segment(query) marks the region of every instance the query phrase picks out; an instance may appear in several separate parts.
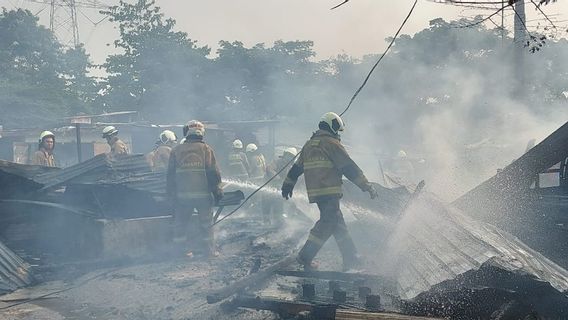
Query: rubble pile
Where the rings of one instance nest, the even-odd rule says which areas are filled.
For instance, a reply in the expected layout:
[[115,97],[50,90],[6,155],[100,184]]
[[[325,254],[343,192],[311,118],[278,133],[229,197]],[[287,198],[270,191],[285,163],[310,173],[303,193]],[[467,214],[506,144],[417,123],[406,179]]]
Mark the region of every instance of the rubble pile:
[[[539,212],[537,189],[531,187],[531,177],[568,155],[556,146],[565,143],[567,124],[540,145],[454,204],[446,204],[415,186],[390,189],[374,183],[379,200],[369,200],[352,184],[345,180],[342,210],[364,262],[363,270],[341,272],[334,245],[328,242],[318,256],[322,263],[319,271],[298,270],[295,256],[318,213],[307,204],[305,191],[300,186],[285,207],[286,214],[270,225],[262,221],[260,206],[262,197],[279,195],[279,191],[269,187],[264,189],[229,220],[215,227],[221,256],[208,262],[187,257],[171,242],[169,209],[164,201],[165,177],[163,172],[152,172],[144,163],[144,157],[133,155],[115,161],[103,155],[65,169],[51,169],[0,162],[0,177],[7,192],[3,194],[0,237],[8,247],[0,244],[0,269],[3,292],[30,285],[36,272],[40,290],[65,289],[53,297],[58,304],[39,299],[35,306],[54,311],[64,317],[82,316],[86,319],[180,319],[191,318],[240,319],[281,318],[356,319],[382,316],[415,319],[430,317],[459,319],[480,318],[504,319],[517,318],[565,318],[568,312],[568,273],[549,251],[539,252],[523,241],[524,233],[510,234],[518,229],[502,227],[504,221],[511,221],[518,208],[528,218],[527,208]],[[253,183],[227,180],[224,185],[226,190],[242,189],[246,196],[259,187]],[[488,217],[498,216],[498,210],[476,215],[478,208],[503,209],[504,217],[493,225]],[[509,203],[520,202],[504,209],[503,198]],[[45,270],[58,270],[47,277]],[[548,235],[541,229],[541,239]],[[9,295],[3,301],[9,304]]]

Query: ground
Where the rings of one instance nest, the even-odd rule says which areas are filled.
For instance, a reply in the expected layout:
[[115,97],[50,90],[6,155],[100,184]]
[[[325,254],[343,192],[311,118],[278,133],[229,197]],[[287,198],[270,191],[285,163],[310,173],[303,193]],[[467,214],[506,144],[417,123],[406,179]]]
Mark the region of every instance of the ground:
[[[272,312],[240,309],[225,312],[221,310],[221,303],[207,304],[205,295],[213,289],[221,288],[234,281],[247,275],[260,264],[260,270],[289,255],[303,244],[316,216],[306,217],[290,216],[284,219],[284,224],[264,225],[258,214],[245,212],[225,221],[217,231],[221,254],[218,258],[208,261],[187,258],[182,252],[171,252],[142,261],[134,261],[104,268],[99,267],[86,271],[84,267],[77,268],[63,267],[58,274],[50,276],[51,280],[0,298],[2,308],[27,299],[62,290],[68,290],[48,297],[6,309],[0,309],[0,318],[11,320],[45,319],[49,320],[70,319],[156,319],[278,319]],[[303,279],[274,277],[270,281],[248,291],[268,297],[283,298],[293,298],[298,292]],[[347,214],[356,244],[364,252],[363,257],[368,262],[369,250],[376,250],[377,244],[369,241],[369,233],[377,233],[376,228],[357,221]],[[341,260],[335,241],[330,239],[316,258],[320,263],[320,270],[341,271]],[[326,287],[328,282],[319,282],[315,286]],[[292,264],[290,269],[299,269],[298,264]]]
[[[219,231],[220,257],[210,261],[188,258],[183,253],[169,254],[151,260],[89,271],[77,277],[77,271],[71,272],[72,268],[66,266],[59,275],[52,276],[53,280],[0,297],[1,303],[0,308],[0,318],[11,320],[45,319],[49,320],[68,319],[265,319],[271,319],[275,317],[271,312],[243,310],[236,310],[228,314],[221,311],[220,304],[207,304],[206,295],[212,289],[224,287],[229,283],[250,273],[255,264],[261,261],[261,269],[288,255],[299,243],[310,227],[304,223],[300,229],[296,222],[282,226],[264,226],[260,220],[245,216],[237,217]],[[59,290],[68,290],[35,301],[11,307],[12,304]]]

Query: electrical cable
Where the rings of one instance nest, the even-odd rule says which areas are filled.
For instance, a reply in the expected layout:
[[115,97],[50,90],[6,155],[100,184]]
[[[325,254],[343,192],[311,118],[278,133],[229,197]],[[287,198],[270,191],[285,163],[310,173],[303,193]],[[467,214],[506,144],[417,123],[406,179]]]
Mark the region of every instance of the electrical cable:
[[347,112],[351,106],[353,102],[361,91],[366,85],[370,77],[379,64],[385,56],[394,43],[402,29],[412,14],[416,5],[419,0],[415,0],[410,10],[394,36],[382,55],[373,66],[365,78],[362,84],[356,91],[354,95],[353,95],[344,111],[340,113],[340,117]]
[[[418,0],[415,0],[414,4],[385,51],[379,59],[374,65],[366,77],[362,85],[357,90],[351,99],[348,105],[340,115],[342,115],[349,110],[350,107],[360,92],[365,86],[371,75],[382,60],[397,38],[399,34],[411,15],[416,5]],[[250,194],[234,209],[229,213],[211,225],[210,228],[221,222],[229,217],[241,208],[242,208],[245,203],[257,193],[269,184],[291,164],[297,159],[301,152],[301,150],[274,175]],[[114,269],[108,271],[92,277],[78,284],[78,285],[55,291],[33,298],[22,301],[6,306],[0,308],[0,310],[3,310],[45,298],[52,295],[68,291],[79,287],[91,281],[101,277],[116,270]]]
[[296,160],[299,155],[300,155],[301,151],[300,151],[275,174],[269,179],[256,189],[249,195],[234,209],[231,212],[224,216],[220,219],[212,224],[211,227],[212,227],[224,220],[233,214],[237,211],[251,198],[257,193],[265,187],[272,181],[287,168],[291,164]]
[[[370,71],[367,75],[362,84],[356,91],[350,100],[347,106],[340,115],[341,116],[347,112],[358,95],[361,91],[366,85],[370,77],[379,64],[392,46],[399,35],[402,29],[412,14],[417,4],[418,0],[415,0],[411,8],[406,17],[402,23],[393,37],[391,41],[384,52],[378,60],[373,66]],[[237,211],[251,198],[277,177],[280,174],[291,164],[297,159],[301,152],[300,151],[285,165],[274,175],[268,180],[255,190],[248,196],[234,209],[226,215],[217,221],[213,223],[210,227],[211,228],[232,215]]]

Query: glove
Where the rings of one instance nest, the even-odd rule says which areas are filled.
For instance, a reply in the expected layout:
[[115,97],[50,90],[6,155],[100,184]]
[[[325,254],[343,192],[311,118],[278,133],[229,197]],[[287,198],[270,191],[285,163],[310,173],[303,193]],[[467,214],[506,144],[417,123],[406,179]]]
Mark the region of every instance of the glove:
[[369,187],[367,191],[369,194],[371,199],[376,199],[378,196],[378,194],[375,188],[371,185],[369,185]]
[[294,186],[289,184],[284,183],[281,189],[283,198],[284,198],[287,200],[292,197],[293,191]]

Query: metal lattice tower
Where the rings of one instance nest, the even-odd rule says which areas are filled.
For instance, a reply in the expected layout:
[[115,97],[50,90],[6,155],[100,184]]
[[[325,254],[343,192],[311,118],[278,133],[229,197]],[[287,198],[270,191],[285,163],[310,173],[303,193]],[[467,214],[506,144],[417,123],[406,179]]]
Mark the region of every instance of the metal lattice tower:
[[78,16],[80,14],[96,26],[97,23],[93,22],[83,10],[86,9],[101,9],[109,7],[97,0],[26,0],[29,2],[45,5],[45,9],[49,8],[49,29],[64,43],[71,44],[76,47],[80,44],[80,40]]

